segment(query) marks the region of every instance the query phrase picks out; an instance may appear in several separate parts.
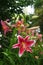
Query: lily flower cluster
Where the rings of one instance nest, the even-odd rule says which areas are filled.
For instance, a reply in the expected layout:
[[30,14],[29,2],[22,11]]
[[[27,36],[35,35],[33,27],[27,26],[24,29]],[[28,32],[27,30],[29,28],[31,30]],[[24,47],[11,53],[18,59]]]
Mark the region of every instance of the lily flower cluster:
[[[27,26],[24,24],[24,20],[22,19],[21,21],[18,21],[15,24],[10,25],[12,28],[14,27],[17,28],[18,31],[18,36],[17,36],[18,41],[17,44],[15,44],[12,46],[12,48],[19,48],[19,53],[18,54],[19,54],[19,57],[21,57],[25,51],[32,53],[32,48],[31,47],[36,43],[36,39],[39,39],[40,41],[42,41],[42,34],[40,34],[38,32],[36,32],[36,30],[34,30],[35,28],[33,28],[31,29],[31,28],[29,29],[29,28],[27,28],[28,26]],[[5,22],[1,20],[1,24],[4,32],[4,35],[6,35],[7,32],[11,32],[13,30],[9,27],[9,25],[7,24],[8,23],[7,21]],[[23,36],[20,35],[23,32],[27,34],[25,37],[25,38]],[[36,36],[36,39],[35,39]],[[33,39],[34,38],[34,39]]]

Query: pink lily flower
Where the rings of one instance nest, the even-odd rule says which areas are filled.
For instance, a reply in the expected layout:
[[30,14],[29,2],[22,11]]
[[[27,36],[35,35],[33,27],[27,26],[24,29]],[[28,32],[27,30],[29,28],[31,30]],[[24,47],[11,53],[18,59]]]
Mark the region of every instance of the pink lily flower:
[[29,40],[30,38],[30,36],[26,36],[24,39],[22,36],[18,35],[18,43],[13,45],[12,48],[19,48],[19,57],[21,57],[23,55],[24,51],[28,51],[28,52],[32,53],[31,45],[32,47],[35,43],[34,40]]
[[4,31],[4,34],[5,36],[8,31],[12,31],[6,24],[4,21],[1,21],[1,24]]
[[23,22],[19,21],[16,23],[16,27],[20,27],[22,23]]
[[38,34],[38,38],[40,41],[41,43],[42,41],[42,34]]

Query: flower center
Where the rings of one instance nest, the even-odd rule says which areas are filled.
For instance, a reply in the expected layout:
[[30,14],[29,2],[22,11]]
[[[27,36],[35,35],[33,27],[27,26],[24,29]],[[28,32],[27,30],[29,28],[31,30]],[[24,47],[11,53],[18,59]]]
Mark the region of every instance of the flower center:
[[22,45],[24,49],[25,47],[25,42],[22,42]]
[[4,29],[6,29],[5,25],[3,28]]

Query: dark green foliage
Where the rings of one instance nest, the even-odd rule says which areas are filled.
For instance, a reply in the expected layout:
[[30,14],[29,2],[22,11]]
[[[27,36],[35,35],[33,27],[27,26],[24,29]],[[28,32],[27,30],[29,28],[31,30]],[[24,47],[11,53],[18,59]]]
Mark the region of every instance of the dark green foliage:
[[[28,6],[29,4],[33,4],[33,0],[0,0],[0,19],[4,19],[4,20],[8,18],[11,18],[11,14],[15,13],[20,14],[18,13],[22,13],[22,7],[24,6]],[[19,2],[16,2],[17,1]],[[18,8],[20,9],[17,9]]]
[[34,0],[35,2],[35,7],[38,8],[43,5],[43,0]]

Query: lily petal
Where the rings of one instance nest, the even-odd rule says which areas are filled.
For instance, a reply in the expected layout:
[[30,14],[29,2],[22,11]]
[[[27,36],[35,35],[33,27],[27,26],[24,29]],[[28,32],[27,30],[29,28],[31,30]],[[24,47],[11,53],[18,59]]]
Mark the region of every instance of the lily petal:
[[30,39],[30,36],[26,36],[25,39],[26,40]]
[[24,41],[23,37],[19,35],[17,36],[18,40],[18,43],[22,43],[22,41]]
[[27,46],[26,51],[27,51],[31,53],[32,53],[32,49],[28,47]]
[[1,22],[2,27],[4,30],[9,26],[6,26],[6,23],[2,21]]
[[23,54],[25,50],[22,46],[19,50],[19,56],[20,58]]
[[16,44],[15,44],[11,47],[13,48],[17,48],[21,45],[18,43]]
[[29,47],[33,46],[35,44],[35,40],[28,40],[30,41],[26,41],[26,45]]
[[4,35],[6,35],[7,30],[4,30]]

